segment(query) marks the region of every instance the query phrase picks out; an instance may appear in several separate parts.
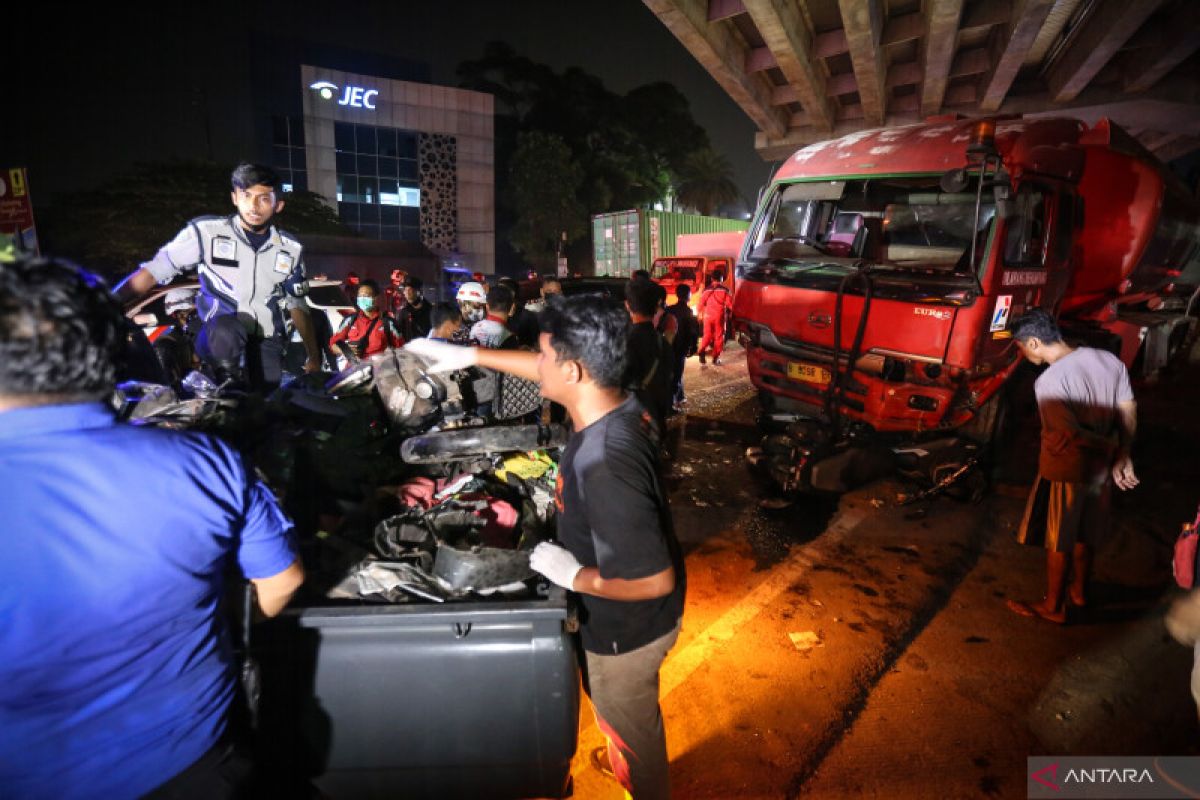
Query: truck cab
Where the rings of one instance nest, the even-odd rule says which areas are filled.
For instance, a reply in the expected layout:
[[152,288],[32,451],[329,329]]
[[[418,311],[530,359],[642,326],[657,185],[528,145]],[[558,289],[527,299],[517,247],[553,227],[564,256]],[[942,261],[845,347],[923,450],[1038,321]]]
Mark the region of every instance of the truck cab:
[[651,280],[665,288],[667,295],[667,305],[674,305],[677,301],[675,290],[679,284],[689,285],[691,292],[689,304],[695,310],[701,293],[711,279],[714,272],[722,273],[727,279],[732,280],[733,272],[733,258],[726,256],[674,256],[655,259],[651,268]]
[[[1113,129],[1091,130],[1075,119],[1010,119],[977,121],[957,120],[856,133],[799,150],[779,171],[756,214],[738,262],[734,320],[768,429],[783,430],[772,474],[787,488],[844,489],[844,470],[819,469],[818,462],[856,441],[897,442],[961,433],[986,442],[994,433],[1001,401],[997,393],[1021,359],[1011,337],[1010,323],[1029,308],[1071,309],[1071,321],[1089,324],[1104,336],[1114,329],[1119,294],[1141,288],[1150,296],[1162,289],[1172,269],[1147,264],[1140,249],[1163,220],[1153,216],[1156,172],[1135,154],[1104,162],[1115,151]],[[1100,251],[1086,242],[1124,224],[1125,240]],[[1085,162],[1105,165],[1084,175]],[[1109,197],[1130,195],[1116,204]],[[1169,222],[1164,230],[1183,230]]]

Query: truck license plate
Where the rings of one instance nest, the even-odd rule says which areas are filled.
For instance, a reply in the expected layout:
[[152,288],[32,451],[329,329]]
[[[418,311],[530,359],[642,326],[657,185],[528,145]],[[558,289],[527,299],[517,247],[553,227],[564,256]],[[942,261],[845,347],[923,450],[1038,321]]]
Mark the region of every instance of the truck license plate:
[[790,379],[817,384],[824,385],[830,383],[832,377],[830,372],[823,368],[812,365],[799,363],[789,362],[787,365],[787,374]]

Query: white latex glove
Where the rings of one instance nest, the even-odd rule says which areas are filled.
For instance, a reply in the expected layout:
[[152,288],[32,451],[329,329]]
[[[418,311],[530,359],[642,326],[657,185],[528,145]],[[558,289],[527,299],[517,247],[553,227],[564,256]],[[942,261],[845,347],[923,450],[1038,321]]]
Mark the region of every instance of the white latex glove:
[[425,338],[417,338],[404,345],[404,349],[420,357],[428,363],[427,371],[431,373],[443,373],[466,368],[475,365],[477,361],[476,348],[432,340]]
[[530,567],[543,575],[553,583],[567,589],[572,589],[575,577],[583,567],[571,553],[561,546],[546,542],[541,542],[535,547],[530,556]]

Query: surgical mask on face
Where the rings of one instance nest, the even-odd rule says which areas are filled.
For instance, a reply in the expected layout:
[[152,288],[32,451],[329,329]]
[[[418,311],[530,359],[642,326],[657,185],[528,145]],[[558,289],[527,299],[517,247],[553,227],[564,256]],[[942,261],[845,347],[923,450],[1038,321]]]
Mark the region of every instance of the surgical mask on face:
[[358,297],[356,300],[359,308],[364,311],[370,311],[374,309],[375,305],[375,298],[371,297]]

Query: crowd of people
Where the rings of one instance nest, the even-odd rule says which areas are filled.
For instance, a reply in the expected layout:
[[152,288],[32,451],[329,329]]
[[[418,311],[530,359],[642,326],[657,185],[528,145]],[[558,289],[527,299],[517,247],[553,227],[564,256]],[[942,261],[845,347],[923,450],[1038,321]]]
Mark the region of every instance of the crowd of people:
[[[222,599],[228,559],[252,586],[261,615],[277,615],[305,580],[291,522],[242,454],[212,435],[119,423],[110,403],[128,339],[122,304],[195,271],[200,289],[168,292],[165,309],[175,324],[156,351],[172,382],[195,367],[254,393],[280,384],[287,339],[293,329],[304,343],[306,372],[322,371],[321,349],[308,315],[303,245],[272,222],[284,206],[278,176],[263,166],[242,164],[231,174],[233,214],[194,219],[114,291],[83,268],[51,258],[0,263],[0,471],[6,557],[0,572],[9,591],[3,603],[0,780],[9,798],[67,796],[215,798],[243,797],[254,772],[237,723],[240,691]],[[545,399],[558,403],[574,432],[561,457],[556,495],[558,543],[542,542],[530,555],[531,568],[582,598],[582,669],[615,777],[637,798],[669,797],[665,735],[658,700],[658,670],[679,633],[686,580],[658,465],[662,424],[679,386],[679,353],[662,333],[668,321],[661,289],[644,278],[630,281],[622,307],[594,294],[563,299],[557,279],[543,281],[537,311],[523,307],[516,281],[463,284],[454,303],[429,303],[418,278],[399,273],[383,291],[371,280],[348,276],[345,286],[356,307],[328,342],[350,362],[404,345],[426,359],[432,372],[477,365],[538,381]]]
[[[324,368],[307,307],[303,244],[272,223],[284,206],[278,176],[262,166],[242,163],[231,174],[233,214],[194,219],[113,292],[84,269],[52,259],[0,263],[0,502],[7,516],[0,581],[21,591],[6,594],[0,638],[1,783],[11,797],[65,796],[64,785],[105,797],[235,797],[253,767],[240,750],[233,714],[237,689],[227,629],[218,607],[227,557],[254,587],[262,615],[278,614],[304,580],[290,521],[241,455],[212,435],[121,425],[104,401],[113,390],[125,333],[120,300],[130,300],[195,270],[200,290],[172,290],[165,300],[174,327],[155,344],[160,361],[173,383],[201,364],[218,380],[265,392],[280,383],[286,334],[296,330],[304,344],[306,373]],[[618,301],[592,294],[563,298],[561,281],[545,278],[534,308],[526,307],[517,281],[465,282],[452,302],[429,302],[420,279],[397,269],[386,287],[351,274],[344,286],[355,307],[328,342],[351,363],[403,345],[427,361],[431,373],[480,366],[537,382],[574,431],[562,455],[556,493],[557,541],[538,544],[529,557],[532,569],[581,598],[582,669],[613,775],[638,799],[669,797],[665,735],[658,695],[658,671],[680,632],[687,577],[660,474],[664,431],[686,403],[684,365],[691,354],[720,365],[732,293],[717,272],[692,312],[689,286],[677,286],[674,301],[642,271],[631,277]],[[1015,613],[1061,624],[1070,608],[1086,606],[1092,553],[1107,524],[1110,490],[1137,486],[1130,454],[1137,412],[1125,366],[1107,352],[1068,346],[1049,313],[1034,310],[1015,323],[1014,339],[1028,361],[1049,366],[1035,385],[1042,421],[1042,453],[1019,540],[1047,549],[1046,595],[1038,602],[1008,602]]]

